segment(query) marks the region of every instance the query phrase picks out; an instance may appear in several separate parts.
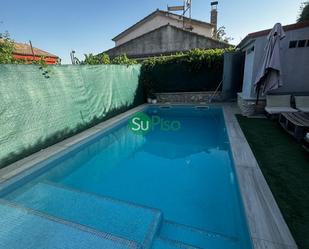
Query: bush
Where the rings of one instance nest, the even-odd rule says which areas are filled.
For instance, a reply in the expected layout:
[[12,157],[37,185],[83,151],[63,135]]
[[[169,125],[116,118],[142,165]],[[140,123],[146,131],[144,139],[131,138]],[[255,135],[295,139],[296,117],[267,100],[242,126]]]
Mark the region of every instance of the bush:
[[8,33],[2,34],[1,32],[0,35],[0,64],[9,64],[14,62],[14,59],[12,55],[14,48],[14,44],[12,40],[10,38]]
[[91,52],[89,55],[85,54],[85,59],[81,64],[93,65],[104,64],[110,64],[110,59],[108,54],[104,53],[96,55],[93,55]]
[[110,58],[108,54],[104,53],[96,55],[94,55],[90,53],[89,55],[85,54],[85,60],[81,62],[81,64],[86,65],[91,65],[108,64],[127,65],[132,65],[137,64],[137,61],[132,59],[130,59],[125,55],[126,54],[115,57],[113,60],[110,60]]
[[143,62],[141,72],[141,82],[143,85],[146,92],[146,96],[150,96],[155,92],[181,92],[204,91],[212,91],[216,89],[222,78],[223,68],[223,57],[224,53],[234,51],[234,48],[230,48],[226,49],[208,49],[210,50],[196,49],[192,50],[186,53],[180,53],[170,56],[162,56],[149,59]]
[[132,59],[130,59],[124,54],[125,55],[121,55],[116,57],[112,60],[112,64],[123,65],[132,65],[137,64],[137,61]]

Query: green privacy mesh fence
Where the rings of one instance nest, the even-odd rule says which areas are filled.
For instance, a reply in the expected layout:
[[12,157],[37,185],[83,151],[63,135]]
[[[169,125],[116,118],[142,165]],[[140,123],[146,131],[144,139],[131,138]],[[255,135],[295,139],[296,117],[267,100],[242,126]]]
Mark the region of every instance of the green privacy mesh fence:
[[21,158],[61,140],[116,114],[142,103],[144,99],[139,84],[140,66],[101,65],[95,66],[49,66],[45,68],[29,65],[0,65],[0,168]]

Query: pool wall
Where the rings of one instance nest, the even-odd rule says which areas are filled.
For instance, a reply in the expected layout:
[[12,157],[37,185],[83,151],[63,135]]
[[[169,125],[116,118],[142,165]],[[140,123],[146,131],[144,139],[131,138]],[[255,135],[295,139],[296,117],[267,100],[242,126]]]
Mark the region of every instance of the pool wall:
[[0,196],[25,183],[30,179],[41,174],[47,170],[47,167],[53,167],[56,163],[50,163],[59,160],[66,155],[71,152],[86,145],[94,139],[102,135],[111,129],[115,129],[118,125],[124,122],[133,114],[139,111],[146,109],[148,105],[141,105],[121,114],[116,116],[89,129],[63,141],[38,152],[32,155],[14,163],[5,168],[0,169]]

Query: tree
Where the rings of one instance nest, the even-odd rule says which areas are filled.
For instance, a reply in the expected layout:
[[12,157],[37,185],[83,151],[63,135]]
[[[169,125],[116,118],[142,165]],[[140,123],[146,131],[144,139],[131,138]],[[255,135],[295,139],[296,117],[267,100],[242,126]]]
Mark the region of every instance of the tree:
[[227,43],[232,40],[234,39],[230,37],[225,36],[228,34],[226,34],[226,30],[225,26],[220,26],[222,27],[219,27],[216,33],[215,37],[220,41],[226,42]]
[[108,55],[109,54],[104,53],[96,55],[94,55],[90,53],[89,55],[85,54],[85,59],[81,64],[95,65],[102,64],[110,64],[110,59]]
[[299,16],[297,21],[299,22],[303,22],[309,20],[309,2],[307,1],[308,2],[304,2],[301,7],[301,14]]
[[14,44],[12,40],[11,40],[8,32],[4,32],[6,33],[0,33],[0,64],[6,64],[13,63],[14,61],[13,54],[14,48]]

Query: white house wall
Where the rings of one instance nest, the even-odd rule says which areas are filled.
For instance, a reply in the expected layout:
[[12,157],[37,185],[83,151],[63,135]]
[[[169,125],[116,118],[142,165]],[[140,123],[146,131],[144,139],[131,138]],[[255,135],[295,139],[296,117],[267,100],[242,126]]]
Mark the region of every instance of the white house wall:
[[245,53],[246,53],[244,71],[244,77],[243,82],[242,97],[245,98],[250,98],[251,94],[251,87],[253,79],[253,69],[255,54],[255,50],[251,51],[250,50],[254,47],[254,43],[252,43],[246,48]]
[[[115,41],[115,46],[118,46],[124,43],[156,29],[160,27],[169,24],[181,28],[183,27],[183,21],[181,20],[175,19],[160,15],[157,15],[134,30],[121,38],[119,40]],[[207,27],[203,25],[195,24],[193,24],[193,32],[207,37],[212,37],[213,32],[213,28],[211,27]]]
[[[290,92],[288,91],[297,92],[309,92],[309,40],[309,26],[308,28],[296,30],[292,32],[287,32],[286,37],[283,41],[283,46],[281,60],[283,83],[283,87],[274,92]],[[289,48],[289,42],[293,40],[307,40],[307,46],[302,48]]]
[[[305,93],[309,93],[309,45],[301,48],[289,48],[290,41],[299,40],[309,40],[309,27],[300,29],[288,31],[286,33],[286,38],[281,41],[281,56],[282,78],[283,86],[278,89],[271,92],[272,93],[280,94],[281,93],[293,93],[298,94]],[[255,98],[256,96],[253,84],[261,64],[265,46],[267,41],[267,36],[263,36],[256,39],[254,43],[255,50],[254,61],[252,68],[252,77],[250,77],[250,70],[248,67],[244,73],[247,74],[244,78],[243,85],[243,92],[242,96],[245,98]],[[250,88],[250,96],[247,95]],[[251,63],[246,61],[246,65]],[[249,78],[252,78],[251,83]],[[246,92],[246,95],[243,94]]]

